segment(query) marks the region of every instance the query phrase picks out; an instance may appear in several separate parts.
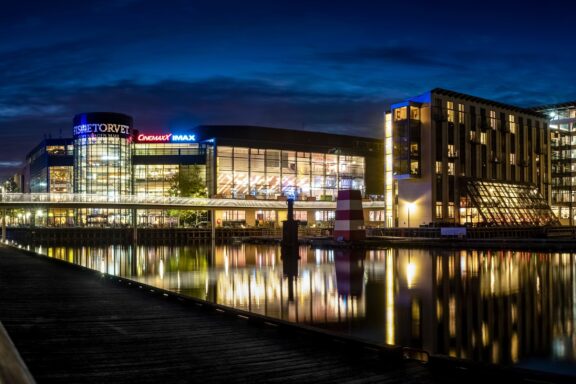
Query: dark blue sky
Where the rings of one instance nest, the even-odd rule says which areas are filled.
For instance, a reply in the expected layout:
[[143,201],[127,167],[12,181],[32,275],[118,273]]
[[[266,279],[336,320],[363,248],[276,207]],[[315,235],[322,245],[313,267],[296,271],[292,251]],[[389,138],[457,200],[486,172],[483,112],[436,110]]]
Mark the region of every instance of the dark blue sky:
[[133,0],[31,1],[4,1],[0,17],[0,176],[10,175],[22,159],[45,135],[70,137],[73,114],[88,111],[117,111],[134,115],[136,127],[148,132],[184,129],[200,124],[247,124],[382,137],[382,114],[390,103],[440,87],[521,106],[527,106],[576,100],[576,86],[573,20],[576,6],[554,1],[518,6],[502,1],[463,2],[445,1],[418,2],[352,1],[255,1]]

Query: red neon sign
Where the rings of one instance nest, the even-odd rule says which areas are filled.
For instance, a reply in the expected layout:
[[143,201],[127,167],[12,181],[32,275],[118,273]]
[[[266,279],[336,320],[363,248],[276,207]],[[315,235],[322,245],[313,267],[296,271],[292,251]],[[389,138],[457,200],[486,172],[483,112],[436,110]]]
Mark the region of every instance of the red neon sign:
[[173,133],[168,133],[170,134],[157,135],[159,134],[139,134],[137,137],[137,141],[140,142],[170,142],[171,137]]

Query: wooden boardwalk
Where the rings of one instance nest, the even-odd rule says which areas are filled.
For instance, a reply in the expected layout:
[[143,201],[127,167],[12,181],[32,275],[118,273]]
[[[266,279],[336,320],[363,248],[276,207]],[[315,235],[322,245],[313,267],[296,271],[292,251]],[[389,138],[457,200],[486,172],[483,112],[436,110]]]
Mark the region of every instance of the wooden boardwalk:
[[429,369],[418,362],[403,360],[394,354],[384,355],[358,346],[333,342],[330,338],[313,336],[308,332],[298,332],[293,329],[254,324],[236,316],[225,316],[214,310],[143,289],[128,288],[116,279],[103,278],[100,274],[43,257],[33,256],[0,245],[0,319],[37,382],[86,383],[171,383],[206,382],[341,383],[431,383],[436,381]]

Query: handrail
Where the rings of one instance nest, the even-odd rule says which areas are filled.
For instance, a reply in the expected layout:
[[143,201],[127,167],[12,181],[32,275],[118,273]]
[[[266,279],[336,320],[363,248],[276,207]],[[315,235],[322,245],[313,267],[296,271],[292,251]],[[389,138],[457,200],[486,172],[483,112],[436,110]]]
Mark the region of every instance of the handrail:
[[[286,201],[276,200],[255,200],[208,198],[176,197],[148,197],[133,195],[116,195],[112,196],[88,194],[68,193],[64,194],[50,193],[3,193],[0,197],[0,207],[6,207],[34,205],[67,206],[71,205],[92,206],[99,206],[103,205],[110,206],[128,206],[135,208],[146,206],[191,208],[259,208],[286,209]],[[316,201],[295,201],[295,209],[328,209],[332,210],[336,208],[336,202]],[[384,201],[363,201],[364,208],[384,209]]]
[[0,322],[0,383],[28,384],[35,383],[35,381],[28,369],[26,365],[21,358],[17,350],[2,324]]

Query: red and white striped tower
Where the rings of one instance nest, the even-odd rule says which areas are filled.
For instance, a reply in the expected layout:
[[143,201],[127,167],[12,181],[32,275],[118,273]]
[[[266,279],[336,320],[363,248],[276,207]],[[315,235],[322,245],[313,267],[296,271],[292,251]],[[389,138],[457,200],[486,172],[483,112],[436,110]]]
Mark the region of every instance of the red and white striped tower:
[[358,241],[365,240],[366,234],[364,224],[361,192],[358,190],[339,190],[338,195],[335,226],[333,236],[335,240]]

